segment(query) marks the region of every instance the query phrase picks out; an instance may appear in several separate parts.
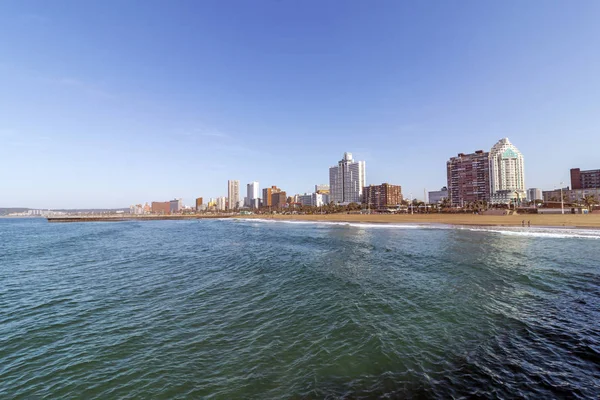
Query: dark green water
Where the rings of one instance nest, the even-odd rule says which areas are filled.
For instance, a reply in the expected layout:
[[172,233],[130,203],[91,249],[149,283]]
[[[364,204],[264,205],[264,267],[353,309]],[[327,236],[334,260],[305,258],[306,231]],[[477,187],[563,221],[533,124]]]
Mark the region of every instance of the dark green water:
[[517,229],[468,229],[312,224],[246,221],[172,221],[70,224],[49,224],[42,220],[0,220],[0,399],[218,398],[488,398],[598,398],[600,391],[600,231]]

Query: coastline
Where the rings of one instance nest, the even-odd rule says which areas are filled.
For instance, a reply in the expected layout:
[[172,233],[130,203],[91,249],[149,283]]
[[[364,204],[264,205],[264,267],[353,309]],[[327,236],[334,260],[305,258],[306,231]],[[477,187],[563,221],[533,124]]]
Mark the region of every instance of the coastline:
[[525,227],[531,221],[531,227],[600,229],[600,215],[596,214],[588,215],[573,214],[557,215],[539,215],[541,214],[497,216],[462,214],[417,214],[413,215],[401,214],[384,215],[380,214],[322,214],[317,215],[249,215],[237,216],[233,218],[271,220],[292,221],[333,222],[356,223],[379,223],[384,224],[389,223],[428,224],[437,224],[461,226],[487,226],[522,227],[522,221],[525,220]]
[[227,218],[289,221],[355,223],[387,224],[442,225],[465,226],[475,226],[522,227],[524,219],[526,228],[529,221],[532,227],[600,229],[600,214],[583,215],[579,214],[551,215],[534,214],[524,215],[509,215],[505,216],[491,215],[456,214],[349,214],[339,213],[340,214],[286,215],[279,214],[223,215],[151,215],[137,216],[107,215],[101,216],[95,215],[65,216],[47,217],[48,222],[53,223],[80,222],[109,222],[132,221],[181,220],[206,219],[222,219]]

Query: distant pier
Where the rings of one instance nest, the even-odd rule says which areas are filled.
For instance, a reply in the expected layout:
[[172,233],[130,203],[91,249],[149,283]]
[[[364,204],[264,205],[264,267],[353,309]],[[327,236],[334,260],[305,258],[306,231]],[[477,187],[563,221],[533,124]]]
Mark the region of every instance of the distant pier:
[[131,215],[113,214],[111,215],[69,215],[53,216],[47,217],[48,222],[58,222],[62,223],[69,222],[108,222],[131,221],[142,221],[165,220],[180,220],[203,219],[219,219],[232,217],[232,215],[204,215],[200,214],[182,215]]

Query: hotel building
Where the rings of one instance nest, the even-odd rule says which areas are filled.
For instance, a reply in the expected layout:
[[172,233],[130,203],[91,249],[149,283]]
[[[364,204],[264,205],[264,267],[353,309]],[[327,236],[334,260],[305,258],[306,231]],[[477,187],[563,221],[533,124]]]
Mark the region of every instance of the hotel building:
[[354,161],[351,153],[346,152],[343,159],[338,162],[338,166],[331,167],[329,170],[330,190],[330,197],[331,201],[337,204],[348,204],[354,202],[359,204],[362,200],[363,188],[366,184],[366,167],[364,161]]
[[505,204],[516,201],[519,202],[526,199],[526,195],[524,171],[524,159],[521,153],[507,138],[503,138],[496,143],[492,148],[489,154],[489,170],[491,193],[491,202],[495,204]]

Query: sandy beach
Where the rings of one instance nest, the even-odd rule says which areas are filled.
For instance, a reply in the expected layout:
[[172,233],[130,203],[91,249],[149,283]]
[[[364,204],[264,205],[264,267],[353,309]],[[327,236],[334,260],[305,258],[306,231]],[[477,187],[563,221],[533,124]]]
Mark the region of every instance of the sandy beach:
[[533,226],[590,228],[600,228],[600,214],[582,215],[567,214],[563,215],[520,215],[498,216],[463,214],[423,214],[407,215],[403,214],[389,215],[374,214],[370,215],[350,214],[326,214],[322,215],[257,215],[243,216],[239,218],[250,218],[309,221],[352,222],[375,223],[399,223],[430,224],[434,223],[441,224],[487,226],[521,226],[524,219],[526,224],[529,220]]

